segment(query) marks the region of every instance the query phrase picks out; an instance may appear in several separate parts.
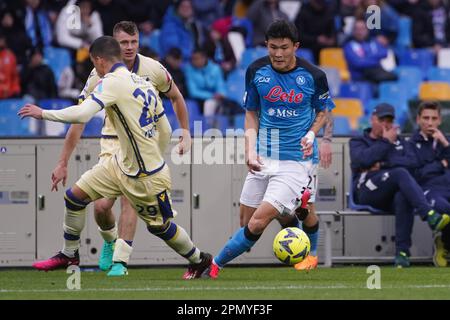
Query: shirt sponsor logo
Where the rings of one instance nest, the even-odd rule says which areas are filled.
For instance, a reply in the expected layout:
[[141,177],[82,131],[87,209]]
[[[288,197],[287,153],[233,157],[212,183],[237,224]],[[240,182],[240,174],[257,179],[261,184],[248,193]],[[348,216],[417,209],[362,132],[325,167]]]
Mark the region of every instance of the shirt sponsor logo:
[[259,77],[257,80],[258,83],[269,83],[271,78],[269,77]]
[[269,108],[267,111],[269,116],[274,116],[278,118],[288,118],[300,116],[298,110],[286,109],[279,109]]
[[281,87],[282,86],[275,86],[270,89],[269,93],[265,96],[263,98],[271,102],[277,102],[279,101],[293,103],[298,103],[302,102],[303,98],[303,94],[301,93],[296,93],[292,88],[288,93],[283,91]]

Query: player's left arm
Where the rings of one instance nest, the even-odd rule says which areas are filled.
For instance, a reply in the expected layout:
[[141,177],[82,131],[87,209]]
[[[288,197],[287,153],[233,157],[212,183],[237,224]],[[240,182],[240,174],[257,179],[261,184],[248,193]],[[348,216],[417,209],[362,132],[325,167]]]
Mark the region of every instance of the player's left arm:
[[323,136],[319,148],[320,165],[324,168],[328,168],[331,164],[332,160],[332,150],[331,146],[333,131],[333,127],[334,125],[332,112],[328,111],[327,114],[323,131]]

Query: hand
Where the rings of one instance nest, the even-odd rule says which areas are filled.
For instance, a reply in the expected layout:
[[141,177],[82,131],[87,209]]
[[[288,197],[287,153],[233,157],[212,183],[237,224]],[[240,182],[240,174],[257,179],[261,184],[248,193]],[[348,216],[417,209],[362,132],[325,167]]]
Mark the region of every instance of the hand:
[[65,188],[66,184],[67,176],[67,165],[61,163],[60,162],[54,170],[53,170],[51,178],[52,180],[52,186],[51,191],[58,191],[58,184],[62,179],[62,184]]
[[39,107],[35,105],[31,104],[27,104],[19,110],[18,115],[19,115],[21,119],[23,119],[27,117],[31,117],[39,120],[43,119],[42,116],[42,109]]
[[392,143],[393,143],[397,140],[397,136],[398,126],[392,126],[391,128],[387,129],[384,127],[383,128],[383,138],[387,139],[388,140]]
[[215,93],[213,97],[214,97],[214,99],[220,100],[224,98],[224,96],[223,95],[219,93]]
[[446,159],[442,159],[441,162],[444,167],[444,168],[448,168],[448,161]]
[[369,170],[370,171],[377,171],[381,169],[381,164],[380,162],[376,162]]
[[435,132],[433,132],[432,137],[440,143],[445,147],[446,147],[450,144],[445,136],[439,129],[436,128],[432,130]]
[[319,153],[320,165],[325,169],[326,169],[331,165],[332,159],[332,152],[331,143],[328,141],[322,140],[319,147]]
[[177,153],[181,155],[188,153],[190,150],[192,141],[191,138],[190,132],[186,130],[183,130],[183,134],[179,137],[179,141],[178,146]]
[[263,163],[259,155],[254,154],[250,154],[248,158],[246,163],[249,171],[254,174],[256,170],[257,171],[261,171],[261,166],[262,168]]
[[312,155],[313,151],[313,141],[309,141],[307,137],[303,137],[301,140],[301,150],[303,153],[303,158],[306,158]]
[[379,43],[385,47],[388,47],[389,45],[389,41],[386,37],[382,35],[378,35],[376,38]]

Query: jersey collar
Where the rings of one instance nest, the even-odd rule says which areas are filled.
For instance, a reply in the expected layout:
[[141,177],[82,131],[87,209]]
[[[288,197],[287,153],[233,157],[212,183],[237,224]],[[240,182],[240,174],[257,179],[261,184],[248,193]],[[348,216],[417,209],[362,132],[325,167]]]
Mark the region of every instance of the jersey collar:
[[133,66],[132,71],[133,73],[137,73],[137,72],[139,68],[139,56],[137,53]]
[[126,65],[124,63],[120,62],[114,64],[109,72],[110,73],[114,72],[117,68],[121,67],[125,67],[126,69]]

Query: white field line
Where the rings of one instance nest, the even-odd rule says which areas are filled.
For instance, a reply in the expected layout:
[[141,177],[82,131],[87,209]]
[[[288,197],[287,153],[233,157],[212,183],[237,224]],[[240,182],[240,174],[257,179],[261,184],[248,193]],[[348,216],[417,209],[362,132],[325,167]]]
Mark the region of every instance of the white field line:
[[[343,285],[329,286],[293,286],[251,286],[229,287],[155,287],[133,288],[88,288],[79,290],[59,289],[0,289],[0,293],[35,293],[68,292],[147,292],[170,291],[247,291],[264,290],[268,291],[273,290],[302,290],[306,289],[313,290],[358,289],[368,289],[364,286],[347,286]],[[429,289],[446,288],[450,289],[450,284],[444,285],[424,285],[386,286],[382,286],[381,289]]]

